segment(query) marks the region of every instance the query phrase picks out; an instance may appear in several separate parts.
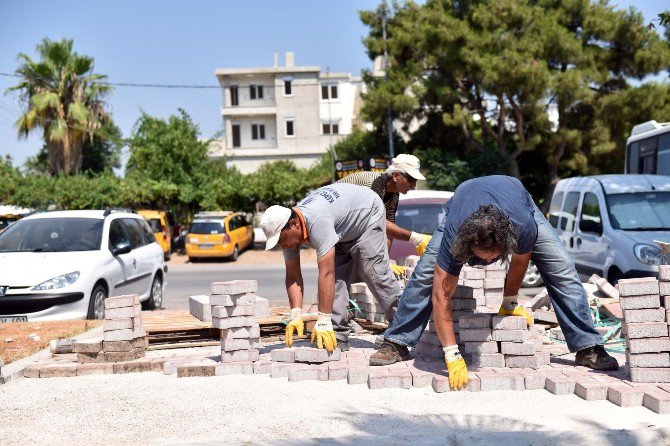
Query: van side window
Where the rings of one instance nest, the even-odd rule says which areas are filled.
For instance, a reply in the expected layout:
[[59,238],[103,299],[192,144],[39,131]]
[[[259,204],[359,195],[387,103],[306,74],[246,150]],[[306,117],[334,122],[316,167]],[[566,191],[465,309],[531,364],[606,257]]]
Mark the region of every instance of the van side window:
[[563,213],[561,217],[560,224],[561,229],[569,232],[573,231],[580,194],[579,192],[571,192],[567,194],[563,208]]
[[145,245],[145,239],[141,228],[138,221],[134,219],[126,218],[121,219],[129,237],[131,246],[134,249]]
[[115,219],[111,221],[109,231],[109,247],[110,251],[114,248],[121,244],[130,244],[126,233],[121,223],[120,219]]
[[553,195],[550,206],[549,213],[549,223],[555,228],[557,228],[560,217],[560,208],[563,200],[564,192],[560,192]]
[[601,220],[601,216],[598,199],[596,195],[592,193],[585,193],[582,205],[582,210],[580,218],[580,230],[588,232],[601,232],[603,229],[597,230],[595,228],[601,228],[602,221]]

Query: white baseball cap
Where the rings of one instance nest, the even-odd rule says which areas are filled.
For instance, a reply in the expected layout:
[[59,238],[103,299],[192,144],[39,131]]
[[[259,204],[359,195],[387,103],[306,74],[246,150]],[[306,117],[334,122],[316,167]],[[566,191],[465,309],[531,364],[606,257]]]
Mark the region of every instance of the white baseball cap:
[[265,250],[273,249],[278,242],[282,230],[289,220],[292,212],[291,209],[282,206],[274,205],[267,209],[261,219],[261,227],[264,233],[267,238]]
[[416,156],[408,154],[399,154],[398,156],[392,159],[392,167],[398,170],[404,171],[406,173],[417,180],[423,180],[427,179],[419,172],[420,164],[419,160]]

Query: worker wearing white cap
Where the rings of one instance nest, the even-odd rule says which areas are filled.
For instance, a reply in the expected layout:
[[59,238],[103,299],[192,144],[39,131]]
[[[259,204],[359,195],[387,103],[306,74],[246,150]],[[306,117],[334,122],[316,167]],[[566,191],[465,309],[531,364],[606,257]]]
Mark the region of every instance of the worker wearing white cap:
[[[312,334],[312,341],[317,341],[317,346],[332,351],[339,343],[344,350],[348,349],[348,315],[346,309],[353,265],[357,265],[360,275],[384,311],[388,320],[392,320],[401,291],[391,272],[386,244],[386,228],[383,204],[379,196],[369,189],[349,184],[337,183],[317,189],[291,209],[276,205],[268,208],[262,218],[261,226],[267,238],[266,249],[271,249],[277,244],[283,249],[286,268],[286,287],[291,309],[291,319],[286,328],[286,345],[291,347],[294,330],[301,337],[305,328],[302,320],[303,284],[300,263],[299,248],[301,244],[308,244],[316,249],[318,272],[318,318]],[[346,308],[333,311],[333,304]]]
[[[415,245],[418,255],[422,255],[425,251],[427,245],[431,238],[430,235],[410,231],[395,224],[395,216],[399,200],[399,194],[404,194],[416,188],[417,180],[426,180],[420,171],[420,162],[416,156],[408,154],[400,154],[393,159],[391,164],[384,173],[366,171],[353,173],[342,178],[338,183],[347,183],[370,188],[379,195],[384,204],[386,212],[386,227],[387,245],[389,249],[393,239],[408,241]],[[395,274],[400,274],[404,273],[404,268],[398,265],[390,265]]]

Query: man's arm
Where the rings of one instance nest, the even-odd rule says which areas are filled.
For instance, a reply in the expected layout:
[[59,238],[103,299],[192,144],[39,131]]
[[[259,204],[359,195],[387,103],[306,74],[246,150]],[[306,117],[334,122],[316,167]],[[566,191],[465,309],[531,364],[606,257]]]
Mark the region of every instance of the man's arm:
[[335,290],[335,248],[333,247],[324,255],[317,259],[318,273],[318,311],[321,313],[331,314],[332,312]]
[[433,284],[432,298],[434,321],[436,326],[436,330],[442,346],[451,346],[457,344],[453,325],[453,319],[451,299],[454,293],[458,283],[458,276],[451,275],[441,268],[436,263]]
[[285,282],[287,292],[290,304],[290,308],[302,308],[304,287],[301,271],[300,260],[299,254],[298,257],[289,260],[285,260],[286,273]]
[[513,296],[518,294],[522,281],[528,267],[532,252],[531,250],[527,253],[521,254],[512,253],[511,259],[504,290],[504,296]]
[[387,238],[392,239],[396,239],[400,240],[409,241],[411,235],[411,231],[409,231],[399,226],[392,222],[387,220],[386,223],[386,228]]

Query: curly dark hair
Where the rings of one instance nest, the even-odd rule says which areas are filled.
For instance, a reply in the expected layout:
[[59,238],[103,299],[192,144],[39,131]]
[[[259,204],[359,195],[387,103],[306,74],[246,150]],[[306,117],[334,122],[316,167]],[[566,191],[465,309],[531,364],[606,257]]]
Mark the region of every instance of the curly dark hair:
[[513,225],[507,216],[493,205],[485,205],[480,207],[463,222],[450,248],[452,256],[459,262],[464,263],[476,256],[472,253],[474,248],[487,251],[500,251],[499,260],[504,259],[516,249],[517,243]]

